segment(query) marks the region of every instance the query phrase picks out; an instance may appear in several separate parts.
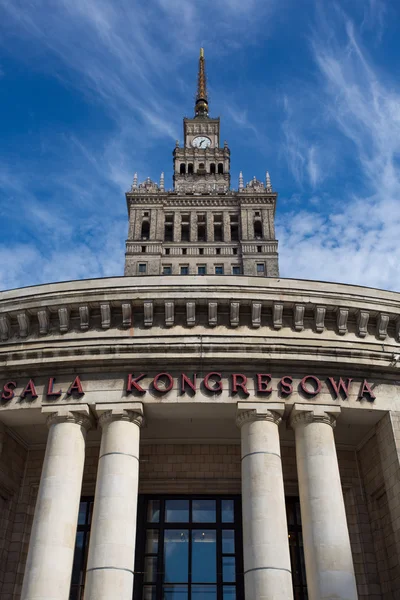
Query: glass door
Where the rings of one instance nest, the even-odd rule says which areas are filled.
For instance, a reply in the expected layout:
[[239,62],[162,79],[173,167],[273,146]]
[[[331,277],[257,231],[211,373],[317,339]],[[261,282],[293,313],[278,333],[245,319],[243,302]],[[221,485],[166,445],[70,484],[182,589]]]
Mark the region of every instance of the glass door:
[[141,498],[138,522],[139,526],[138,537],[134,600],[235,600],[243,597],[243,581],[241,524],[241,510],[239,497],[212,497],[198,496],[188,497],[162,496]]

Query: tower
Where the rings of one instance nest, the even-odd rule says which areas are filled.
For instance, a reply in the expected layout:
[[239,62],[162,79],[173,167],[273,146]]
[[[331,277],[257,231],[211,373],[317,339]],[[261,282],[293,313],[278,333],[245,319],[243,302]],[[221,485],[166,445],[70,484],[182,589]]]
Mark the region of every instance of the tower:
[[274,221],[277,195],[272,189],[270,177],[266,172],[265,183],[254,178],[245,185],[240,172],[238,190],[230,190],[230,151],[226,141],[221,147],[220,136],[220,119],[209,117],[209,109],[204,52],[201,48],[199,60],[197,90],[194,117],[183,119],[183,147],[177,140],[173,155],[173,190],[166,191],[163,172],[158,185],[149,178],[139,184],[135,173],[131,189],[126,195],[129,218],[129,229],[126,247],[125,276],[160,275],[252,275],[273,277],[278,276],[278,243],[275,237]]

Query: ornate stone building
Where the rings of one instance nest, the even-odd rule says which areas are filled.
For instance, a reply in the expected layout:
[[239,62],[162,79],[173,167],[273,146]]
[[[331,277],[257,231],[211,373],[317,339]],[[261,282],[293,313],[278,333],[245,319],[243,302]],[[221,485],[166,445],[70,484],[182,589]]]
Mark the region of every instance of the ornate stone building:
[[226,141],[221,148],[220,137],[220,118],[209,118],[204,58],[202,53],[199,60],[198,87],[194,118],[184,118],[184,142],[181,148],[177,140],[173,155],[173,191],[166,191],[163,172],[158,185],[149,178],[139,185],[136,173],[130,192],[126,194],[129,216],[129,232],[126,247],[125,276],[186,274],[241,274],[274,277],[278,276],[278,255],[274,224],[277,194],[273,192],[268,171],[264,183],[255,178],[245,185],[240,173],[238,190],[230,190],[230,151]]
[[276,197],[268,180],[229,190],[229,150],[219,144],[219,120],[209,118],[202,55],[195,118],[184,120],[185,144],[174,151],[174,190],[169,192],[149,181],[138,186],[136,177],[127,198],[130,218],[125,277],[57,283],[1,292],[0,299],[0,595],[2,600],[392,600],[400,598],[400,294],[356,286],[277,278],[277,246],[273,225]]

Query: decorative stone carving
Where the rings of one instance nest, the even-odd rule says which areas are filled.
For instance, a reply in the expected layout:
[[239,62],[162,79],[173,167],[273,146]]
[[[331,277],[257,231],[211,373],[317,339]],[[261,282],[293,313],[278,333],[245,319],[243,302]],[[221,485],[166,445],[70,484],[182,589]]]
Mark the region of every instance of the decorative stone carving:
[[102,329],[106,329],[110,328],[111,324],[111,308],[109,303],[103,303],[100,305],[101,323]]
[[148,177],[147,177],[145,181],[140,184],[139,185],[139,192],[150,193],[157,193],[159,190],[159,186]]
[[218,303],[216,302],[209,302],[208,305],[208,315],[209,325],[212,327],[216,326],[217,324]]
[[246,184],[246,186],[244,191],[248,193],[264,193],[265,189],[264,185],[261,181],[257,180],[255,176],[254,176],[252,180]]
[[174,324],[174,302],[170,301],[166,302],[165,303],[165,325],[168,327],[172,327]]
[[43,308],[43,309],[38,310],[37,314],[39,325],[39,332],[41,335],[45,335],[48,333],[50,324],[50,314],[47,308]]
[[59,321],[60,333],[64,333],[68,332],[69,328],[69,321],[70,311],[68,307],[60,307],[58,310]]
[[261,302],[253,302],[252,305],[252,326],[258,329],[261,325],[261,312],[262,306]]
[[356,320],[357,318],[357,323],[358,333],[359,337],[363,338],[367,336],[368,330],[368,325],[370,314],[368,311],[362,310],[358,310]]
[[296,331],[300,331],[304,330],[304,321],[305,305],[303,304],[295,304],[294,307],[294,328]]
[[189,302],[186,302],[186,312],[187,324],[190,328],[191,327],[195,326],[196,322],[196,303],[192,301]]
[[386,339],[387,335],[387,331],[389,323],[389,314],[379,313],[377,320],[377,337],[382,340]]
[[282,328],[283,324],[283,303],[280,303],[274,302],[273,307],[273,325],[274,329],[278,330]]
[[30,327],[30,318],[27,312],[25,311],[24,311],[17,314],[17,319],[19,327],[19,333],[20,337],[27,337],[29,333]]
[[236,327],[239,326],[239,321],[240,303],[238,302],[231,302],[230,305],[230,323],[232,327]]
[[122,323],[123,327],[128,328],[132,327],[132,304],[129,302],[125,302],[127,303],[122,303]]
[[315,329],[317,333],[322,333],[325,329],[325,325],[326,307],[324,306],[319,305],[314,307]]
[[149,300],[151,301],[144,301],[144,326],[147,327],[151,327],[153,324],[153,301]]
[[89,307],[88,305],[84,305],[79,307],[80,325],[80,329],[83,331],[87,331],[89,328],[89,324],[90,312]]
[[6,341],[11,335],[11,321],[8,315],[1,315],[0,318],[0,338],[2,341]]
[[337,310],[337,321],[338,331],[339,335],[344,335],[346,334],[348,329],[347,325],[349,312],[349,309],[340,307]]

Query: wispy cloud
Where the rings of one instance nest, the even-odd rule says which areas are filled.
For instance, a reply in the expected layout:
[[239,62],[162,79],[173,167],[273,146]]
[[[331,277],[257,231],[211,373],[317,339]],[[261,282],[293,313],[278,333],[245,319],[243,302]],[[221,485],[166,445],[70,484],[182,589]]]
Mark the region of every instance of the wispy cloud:
[[[400,221],[400,90],[388,85],[360,44],[353,21],[341,12],[340,17],[343,35],[333,35],[331,22],[329,36],[320,21],[312,38],[312,51],[321,78],[324,112],[329,105],[329,118],[337,134],[343,135],[342,146],[347,141],[353,148],[353,160],[358,171],[353,184],[349,183],[345,195],[332,198],[336,205],[335,211],[322,219],[315,213],[293,214],[280,229],[283,254],[283,272],[309,278],[312,264],[312,278],[333,280],[400,289],[400,246],[398,240]],[[313,229],[306,228],[307,234],[301,235],[303,221],[310,225],[310,217],[314,224]],[[341,157],[337,156],[340,170]],[[362,185],[356,185],[361,178]]]

